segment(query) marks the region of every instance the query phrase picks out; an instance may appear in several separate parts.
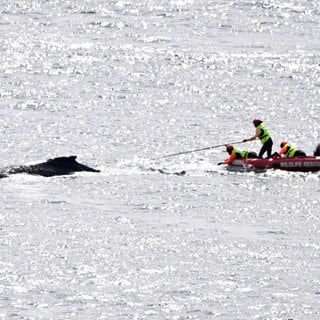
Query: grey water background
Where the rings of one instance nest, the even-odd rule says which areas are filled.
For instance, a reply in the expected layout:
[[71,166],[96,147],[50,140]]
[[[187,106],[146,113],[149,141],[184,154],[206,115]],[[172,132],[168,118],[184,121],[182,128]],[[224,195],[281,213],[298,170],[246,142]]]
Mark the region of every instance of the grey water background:
[[[252,119],[261,117],[272,131],[276,151],[282,139],[288,140],[310,154],[319,141],[320,81],[320,6],[318,1],[297,0],[207,1],[193,0],[177,1],[98,1],[24,1],[2,0],[0,10],[0,57],[1,166],[30,163],[65,155],[77,155],[80,162],[101,169],[99,174],[86,173],[50,178],[22,175],[1,179],[0,207],[0,319],[320,319],[320,205],[319,174],[278,172],[248,173],[229,172],[216,164],[226,158],[224,148],[155,160],[150,159],[168,154],[241,140],[254,134]],[[256,151],[261,147],[257,141],[238,146]],[[172,173],[185,170],[184,176],[162,174],[150,169],[159,169]]]

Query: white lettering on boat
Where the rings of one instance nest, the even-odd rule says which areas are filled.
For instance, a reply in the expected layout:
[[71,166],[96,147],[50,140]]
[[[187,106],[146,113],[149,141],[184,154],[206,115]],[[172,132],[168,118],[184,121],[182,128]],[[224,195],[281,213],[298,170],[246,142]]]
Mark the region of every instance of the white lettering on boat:
[[320,167],[320,162],[310,161],[306,162],[304,162],[303,165],[305,167]]
[[300,168],[305,167],[303,168],[314,167],[320,167],[320,163],[315,161],[297,161],[295,162],[280,162],[280,167],[283,168]]
[[244,165],[244,160],[242,159],[240,160],[239,158],[238,160],[236,159],[231,163],[234,165]]
[[302,162],[280,162],[280,167],[286,168],[295,167],[302,167]]

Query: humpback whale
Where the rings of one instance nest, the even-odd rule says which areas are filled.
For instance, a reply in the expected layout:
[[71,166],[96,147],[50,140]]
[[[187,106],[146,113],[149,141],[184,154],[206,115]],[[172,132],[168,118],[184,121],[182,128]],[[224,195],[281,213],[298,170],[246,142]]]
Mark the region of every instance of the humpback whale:
[[34,175],[38,175],[46,177],[50,177],[58,175],[66,175],[71,174],[75,172],[85,171],[92,172],[100,172],[100,170],[94,169],[92,168],[77,162],[76,160],[77,156],[70,156],[66,157],[59,157],[47,160],[46,162],[30,165],[23,165],[7,167],[0,170],[0,178],[8,177],[8,175],[13,174],[26,173]]

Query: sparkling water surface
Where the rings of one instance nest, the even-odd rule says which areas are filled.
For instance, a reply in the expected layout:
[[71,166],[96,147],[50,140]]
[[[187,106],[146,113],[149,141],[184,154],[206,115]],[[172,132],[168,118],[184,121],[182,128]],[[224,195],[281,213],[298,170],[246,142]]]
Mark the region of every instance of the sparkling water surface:
[[[0,1],[0,63],[1,166],[38,162],[57,156],[77,155],[79,162],[101,169],[101,173],[78,173],[73,175],[48,178],[20,174],[1,179],[0,239],[0,319],[300,319],[312,320],[320,318],[320,196],[319,173],[261,172],[229,172],[217,164],[227,157],[223,147],[163,159],[164,155],[244,140],[254,134],[253,118],[262,118],[273,134],[275,152],[282,140],[288,140],[311,155],[319,141],[320,116],[320,4],[316,1],[298,0],[242,1],[160,1],[58,1],[9,1]],[[259,152],[260,142],[249,142],[238,147]],[[173,173],[187,172],[181,176]]]

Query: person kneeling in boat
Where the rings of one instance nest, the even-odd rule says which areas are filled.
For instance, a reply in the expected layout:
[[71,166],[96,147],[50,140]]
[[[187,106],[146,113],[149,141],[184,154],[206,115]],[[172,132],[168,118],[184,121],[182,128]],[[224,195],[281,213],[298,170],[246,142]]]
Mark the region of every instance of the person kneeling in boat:
[[257,154],[254,152],[250,152],[243,150],[238,149],[234,147],[235,146],[229,144],[229,145],[226,146],[226,150],[230,156],[229,157],[228,159],[223,162],[217,163],[219,164],[217,165],[226,164],[230,165],[235,159],[254,158],[259,158]]
[[299,148],[294,147],[287,142],[281,142],[280,146],[281,150],[279,152],[280,158],[281,156],[289,158],[294,157],[305,157],[306,155],[307,154],[303,151],[298,149]]

